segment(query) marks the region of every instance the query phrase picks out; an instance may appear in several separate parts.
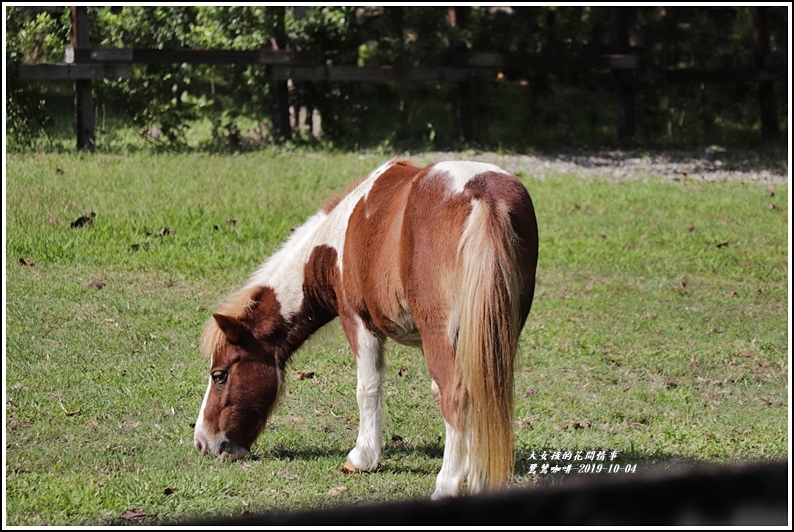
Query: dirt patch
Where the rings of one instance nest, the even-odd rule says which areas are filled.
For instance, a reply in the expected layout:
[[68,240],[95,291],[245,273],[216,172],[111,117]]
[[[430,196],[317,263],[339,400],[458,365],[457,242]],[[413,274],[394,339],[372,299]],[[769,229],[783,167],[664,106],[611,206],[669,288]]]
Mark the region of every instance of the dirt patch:
[[462,159],[493,163],[515,173],[522,173],[540,180],[553,175],[574,173],[584,178],[632,180],[660,179],[673,181],[688,180],[703,182],[717,182],[732,181],[773,185],[788,185],[789,163],[782,157],[771,157],[757,152],[730,150],[717,145],[695,150],[636,151],[624,150],[580,151],[570,150],[563,153],[548,155],[501,154],[471,150],[467,152],[429,152],[410,156],[415,162],[428,164],[445,160]]

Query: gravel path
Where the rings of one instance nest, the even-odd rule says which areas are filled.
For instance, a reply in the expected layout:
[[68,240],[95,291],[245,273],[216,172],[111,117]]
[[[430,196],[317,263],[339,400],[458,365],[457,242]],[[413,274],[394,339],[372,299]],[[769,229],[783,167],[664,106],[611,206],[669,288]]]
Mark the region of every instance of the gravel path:
[[617,150],[584,152],[573,151],[552,155],[523,155],[473,151],[463,152],[430,152],[413,155],[409,157],[418,163],[428,163],[453,159],[463,159],[490,162],[513,172],[520,172],[542,179],[551,174],[575,173],[585,178],[608,178],[618,180],[642,180],[652,178],[660,178],[666,180],[687,180],[707,182],[733,181],[773,185],[789,185],[789,171],[788,162],[779,158],[772,158],[749,151],[729,151],[722,147],[714,146],[699,150],[655,151],[634,152]]

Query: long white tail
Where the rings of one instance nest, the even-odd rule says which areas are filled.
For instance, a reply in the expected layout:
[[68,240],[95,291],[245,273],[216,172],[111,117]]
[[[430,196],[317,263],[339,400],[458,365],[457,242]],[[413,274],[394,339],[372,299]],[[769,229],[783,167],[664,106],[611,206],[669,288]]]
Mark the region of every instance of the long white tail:
[[467,436],[469,451],[468,485],[470,494],[500,486],[511,478],[514,467],[514,369],[520,325],[519,298],[520,282],[516,259],[517,239],[506,211],[482,201],[475,201],[457,250],[462,262],[462,304],[456,353],[456,389],[458,394],[457,426]]

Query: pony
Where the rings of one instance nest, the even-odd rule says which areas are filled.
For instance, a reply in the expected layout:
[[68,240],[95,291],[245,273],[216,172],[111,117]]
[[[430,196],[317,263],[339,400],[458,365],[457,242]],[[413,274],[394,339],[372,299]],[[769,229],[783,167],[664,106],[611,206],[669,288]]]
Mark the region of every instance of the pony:
[[431,391],[439,407],[446,431],[442,463],[431,499],[459,496],[465,481],[470,494],[498,488],[510,482],[514,468],[514,371],[519,336],[532,306],[538,251],[538,229],[533,203],[524,185],[512,173],[489,163],[447,160],[421,168],[406,160],[391,160],[374,170],[344,195],[333,199],[294,231],[287,241],[252,274],[246,284],[227,298],[208,321],[202,334],[201,349],[210,360],[209,381],[195,426],[194,443],[197,451],[235,460],[246,455],[265,425],[284,386],[285,368],[292,354],[316,331],[337,317],[356,359],[357,377],[356,397],[360,415],[358,435],[343,467],[348,471],[373,471],[380,460],[385,339],[421,348],[431,379]]

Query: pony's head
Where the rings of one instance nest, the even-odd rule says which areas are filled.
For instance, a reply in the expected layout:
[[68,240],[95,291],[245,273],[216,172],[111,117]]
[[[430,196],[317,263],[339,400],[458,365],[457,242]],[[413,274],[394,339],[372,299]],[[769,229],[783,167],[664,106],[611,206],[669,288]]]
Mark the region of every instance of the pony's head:
[[272,290],[261,288],[252,294],[241,294],[234,302],[225,304],[207,323],[202,340],[202,349],[211,359],[208,387],[195,425],[194,444],[200,453],[211,452],[225,458],[235,459],[244,456],[264,428],[270,413],[279,397],[284,370],[277,356],[282,319]]

